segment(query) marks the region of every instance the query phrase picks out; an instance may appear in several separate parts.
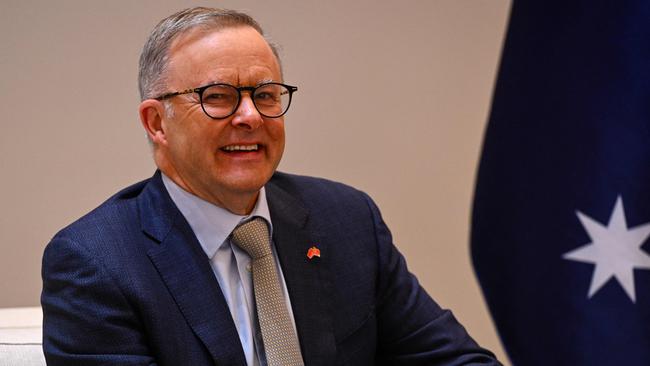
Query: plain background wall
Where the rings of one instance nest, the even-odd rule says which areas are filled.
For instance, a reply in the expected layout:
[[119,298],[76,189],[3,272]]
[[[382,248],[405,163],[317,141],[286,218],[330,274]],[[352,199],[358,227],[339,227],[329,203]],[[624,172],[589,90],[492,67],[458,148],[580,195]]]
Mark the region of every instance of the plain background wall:
[[478,341],[505,359],[472,270],[468,249],[468,228],[475,172],[510,5],[509,0],[333,1],[234,1],[204,2],[147,0],[137,1],[25,1],[3,0],[0,21],[0,166],[2,173],[0,189],[0,307],[38,305],[40,289],[40,261],[43,248],[56,231],[93,208],[122,187],[150,176],[155,171],[137,113],[137,59],[147,34],[159,20],[177,10],[194,5],[221,6],[250,12],[281,47],[286,82],[300,87],[286,120],[287,146],[280,170],[341,180],[367,192],[377,201],[399,247],[425,288],[445,307],[450,307]]

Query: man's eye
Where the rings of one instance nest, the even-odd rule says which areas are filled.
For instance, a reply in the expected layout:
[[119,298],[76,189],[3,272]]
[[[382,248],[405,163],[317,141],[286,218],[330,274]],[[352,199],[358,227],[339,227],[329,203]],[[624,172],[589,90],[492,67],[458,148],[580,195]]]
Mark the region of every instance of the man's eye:
[[259,92],[261,93],[256,93],[255,98],[257,100],[263,100],[268,101],[277,100],[277,96],[275,94],[268,92]]
[[228,98],[226,94],[218,93],[209,93],[211,94],[204,95],[204,99],[212,100],[216,100]]
[[203,101],[204,103],[213,104],[228,104],[232,103],[236,100],[236,96],[226,93],[219,93],[211,92],[203,95]]

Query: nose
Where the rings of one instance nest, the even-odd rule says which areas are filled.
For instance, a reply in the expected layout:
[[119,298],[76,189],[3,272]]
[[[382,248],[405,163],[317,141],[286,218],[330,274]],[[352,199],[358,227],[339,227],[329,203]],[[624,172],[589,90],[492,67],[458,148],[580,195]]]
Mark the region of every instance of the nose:
[[263,122],[262,116],[260,115],[253,102],[250,95],[248,94],[242,94],[239,106],[238,107],[231,122],[235,127],[237,127],[250,130],[254,130],[260,127]]

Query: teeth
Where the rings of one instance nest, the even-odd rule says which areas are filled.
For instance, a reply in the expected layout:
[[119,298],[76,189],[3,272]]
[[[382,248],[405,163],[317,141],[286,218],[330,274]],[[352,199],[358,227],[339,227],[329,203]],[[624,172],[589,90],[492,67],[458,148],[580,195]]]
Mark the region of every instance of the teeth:
[[228,151],[254,151],[258,150],[258,145],[256,144],[252,144],[254,145],[230,145],[223,148],[223,150]]

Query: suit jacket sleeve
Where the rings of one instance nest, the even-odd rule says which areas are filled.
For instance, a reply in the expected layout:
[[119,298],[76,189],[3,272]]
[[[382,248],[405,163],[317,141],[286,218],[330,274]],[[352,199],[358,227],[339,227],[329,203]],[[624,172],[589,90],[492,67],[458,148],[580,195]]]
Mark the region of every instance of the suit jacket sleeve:
[[449,310],[441,309],[419,284],[416,278],[408,270],[404,258],[393,245],[391,235],[377,208],[370,198],[366,196],[374,221],[379,264],[377,300],[378,346],[378,363],[382,365],[443,365],[447,366],[464,365],[500,365],[491,352],[478,346]]
[[68,238],[57,236],[49,244],[44,252],[42,272],[43,280],[42,305],[48,319],[44,323],[44,337],[43,344],[48,366],[93,365],[155,365],[155,361],[150,355],[142,328],[129,303],[102,264],[82,246]]

